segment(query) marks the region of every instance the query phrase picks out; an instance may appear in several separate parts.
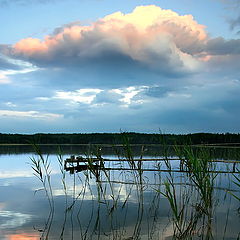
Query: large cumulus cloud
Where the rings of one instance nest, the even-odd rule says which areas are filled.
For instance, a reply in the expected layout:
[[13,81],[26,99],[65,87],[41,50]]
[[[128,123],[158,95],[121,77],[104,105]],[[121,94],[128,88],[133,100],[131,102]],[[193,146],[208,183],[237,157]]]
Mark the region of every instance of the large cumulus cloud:
[[[128,83],[141,85],[145,84],[147,79],[147,84],[158,84],[167,82],[169,78],[176,84],[173,79],[192,77],[193,74],[203,71],[219,71],[239,62],[240,57],[240,39],[227,40],[221,37],[211,39],[206,32],[204,26],[196,22],[191,14],[182,16],[170,10],[165,10],[153,5],[136,7],[131,13],[125,14],[118,12],[108,15],[87,26],[83,26],[80,22],[70,23],[56,29],[51,35],[46,36],[43,40],[35,38],[27,38],[21,40],[11,47],[6,47],[4,53],[13,58],[22,59],[38,66],[45,70],[38,74],[38,78],[45,77],[45,73],[52,76],[52,82],[62,85],[66,83],[66,78],[74,88],[99,86],[103,85],[113,87],[124,86]],[[237,64],[234,71],[238,68]]]
[[71,24],[58,29],[51,35],[46,36],[44,40],[29,38],[20,41],[14,45],[11,52],[12,56],[31,61],[40,66],[53,65],[53,66],[74,65],[82,66],[90,62],[101,63],[110,65],[115,63],[123,67],[123,63],[139,65],[142,67],[153,69],[160,72],[167,72],[175,74],[190,73],[199,69],[199,61],[193,54],[200,51],[207,38],[204,27],[196,22],[191,15],[181,16],[170,10],[164,10],[159,7],[153,6],[142,6],[136,7],[132,13],[126,14],[119,12],[114,13],[103,18],[88,26],[83,26],[79,24]]
[[217,61],[213,58],[220,56],[220,64],[224,65],[224,57],[228,63],[229,56],[240,54],[240,39],[225,40],[221,37],[212,39],[207,34],[204,26],[196,22],[191,14],[182,16],[170,10],[165,10],[153,5],[149,6],[140,6],[135,8],[131,13],[125,14],[117,12],[100,19],[88,26],[84,26],[78,22],[70,23],[58,28],[50,35],[46,36],[43,40],[35,38],[30,38],[22,39],[10,48],[6,47],[5,52],[11,57],[23,59],[42,67],[58,67],[67,69],[76,67],[81,70],[83,74],[96,71],[96,73],[114,70],[120,70],[132,76],[141,69],[163,75],[169,77],[181,77],[193,73],[201,71],[205,67],[203,62]]

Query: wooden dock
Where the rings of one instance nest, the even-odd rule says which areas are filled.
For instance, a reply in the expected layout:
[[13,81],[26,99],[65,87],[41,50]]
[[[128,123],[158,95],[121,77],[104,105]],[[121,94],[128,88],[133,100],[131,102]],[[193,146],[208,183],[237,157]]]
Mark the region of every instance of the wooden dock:
[[[152,172],[156,171],[165,172],[169,172],[188,173],[188,171],[183,168],[183,162],[186,159],[174,158],[136,158],[131,160],[125,159],[127,158],[119,159],[100,158],[92,157],[73,156],[65,160],[64,165],[64,169],[72,174],[75,172],[79,172],[88,170],[92,169],[94,170],[98,170],[113,171],[111,170],[119,171],[123,171],[140,170],[136,167],[144,162],[153,162],[158,164],[162,162],[169,161],[179,161],[179,168],[171,169],[172,170],[166,169],[162,169],[157,167],[153,168],[141,168],[140,171],[147,171]],[[214,159],[210,161],[212,162],[221,163],[232,164],[232,168],[226,171],[216,170],[208,171],[214,173],[237,173],[236,165],[240,163],[240,161]],[[131,167],[105,167],[105,162],[109,162],[122,163],[127,162],[131,163]]]

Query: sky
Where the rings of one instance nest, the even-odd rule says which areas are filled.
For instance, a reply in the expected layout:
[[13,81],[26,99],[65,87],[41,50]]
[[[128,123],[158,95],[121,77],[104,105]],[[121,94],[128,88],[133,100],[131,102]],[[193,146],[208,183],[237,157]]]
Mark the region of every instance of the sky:
[[240,133],[240,32],[240,2],[236,0],[123,0],[119,1],[103,0],[0,0],[0,133],[63,133],[114,132],[127,131],[155,133],[160,131],[166,133],[227,132]]

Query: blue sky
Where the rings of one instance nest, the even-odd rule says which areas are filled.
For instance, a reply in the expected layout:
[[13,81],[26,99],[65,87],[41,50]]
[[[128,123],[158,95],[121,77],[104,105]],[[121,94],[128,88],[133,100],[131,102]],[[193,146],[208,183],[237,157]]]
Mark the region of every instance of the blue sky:
[[59,0],[14,0],[10,1],[0,0],[0,20],[3,26],[0,31],[0,132],[11,133],[62,132],[117,132],[121,130],[143,132],[158,132],[160,128],[163,132],[178,133],[201,132],[239,132],[240,104],[240,91],[239,70],[240,65],[239,12],[238,1],[210,0],[197,1],[193,0],[171,0],[165,1],[141,0],[121,1],[99,0]]

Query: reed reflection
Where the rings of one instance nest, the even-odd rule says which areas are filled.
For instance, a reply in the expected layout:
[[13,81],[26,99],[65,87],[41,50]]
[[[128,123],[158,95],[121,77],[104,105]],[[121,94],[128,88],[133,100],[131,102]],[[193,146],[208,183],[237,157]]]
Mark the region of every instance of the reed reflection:
[[[123,155],[118,154],[118,159],[108,161],[102,157],[100,148],[93,154],[88,152],[85,157],[71,158],[65,161],[60,154],[58,158],[61,172],[62,190],[52,190],[48,161],[39,153],[40,158],[33,161],[33,168],[37,176],[43,184],[50,207],[50,214],[42,233],[42,239],[49,238],[54,219],[54,214],[52,204],[55,204],[54,195],[63,193],[65,201],[62,227],[59,235],[60,239],[144,239],[163,239],[172,237],[174,239],[194,239],[199,237],[203,239],[212,239],[218,236],[213,227],[216,223],[213,215],[218,202],[215,192],[218,188],[216,179],[219,174],[226,173],[220,169],[216,169],[209,152],[202,149],[196,151],[186,147],[179,156],[180,166],[176,170],[176,164],[172,164],[174,159],[165,151],[165,156],[148,163],[155,163],[148,169],[144,160],[144,148],[141,149],[141,154],[137,158],[132,154],[130,146],[126,144]],[[65,170],[70,171],[71,175],[67,176]],[[175,152],[179,153],[179,149]]]

